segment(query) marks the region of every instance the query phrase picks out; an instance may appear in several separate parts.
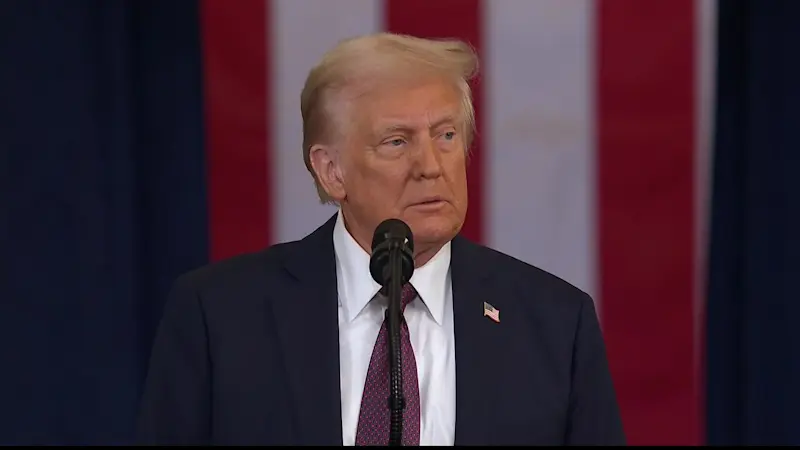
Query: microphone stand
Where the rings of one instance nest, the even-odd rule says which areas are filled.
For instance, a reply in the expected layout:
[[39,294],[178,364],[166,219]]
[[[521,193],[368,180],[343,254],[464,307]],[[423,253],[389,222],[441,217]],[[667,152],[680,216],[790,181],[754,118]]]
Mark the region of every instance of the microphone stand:
[[392,242],[389,252],[390,276],[388,293],[389,305],[387,310],[388,326],[388,340],[390,376],[390,393],[388,401],[390,410],[390,423],[389,446],[402,446],[403,414],[405,406],[405,399],[403,393],[402,358],[401,345],[401,319],[402,315],[401,302],[401,293],[403,282],[400,242]]

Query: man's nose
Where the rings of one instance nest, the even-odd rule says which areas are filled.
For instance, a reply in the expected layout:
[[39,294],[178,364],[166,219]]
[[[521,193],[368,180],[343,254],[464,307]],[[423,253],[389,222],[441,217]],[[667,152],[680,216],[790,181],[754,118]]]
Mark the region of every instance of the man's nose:
[[422,141],[416,154],[416,158],[415,165],[418,167],[419,175],[425,178],[435,178],[441,175],[441,156],[439,150],[436,146],[433,138],[424,138]]

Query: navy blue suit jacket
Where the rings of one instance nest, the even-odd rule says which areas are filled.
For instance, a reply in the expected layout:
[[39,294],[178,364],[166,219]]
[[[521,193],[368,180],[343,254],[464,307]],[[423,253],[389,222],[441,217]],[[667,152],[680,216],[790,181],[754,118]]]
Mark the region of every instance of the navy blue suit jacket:
[[[140,444],[342,445],[336,270],[332,234],[335,216],[304,239],[209,265],[178,278],[171,293],[155,339],[137,427]],[[473,243],[460,236],[452,240],[452,277],[456,363],[456,445],[499,445],[512,444],[553,445],[614,445],[626,443],[605,353],[604,344],[592,300],[586,294],[558,278],[504,254]],[[501,311],[498,324],[483,315],[484,300]]]

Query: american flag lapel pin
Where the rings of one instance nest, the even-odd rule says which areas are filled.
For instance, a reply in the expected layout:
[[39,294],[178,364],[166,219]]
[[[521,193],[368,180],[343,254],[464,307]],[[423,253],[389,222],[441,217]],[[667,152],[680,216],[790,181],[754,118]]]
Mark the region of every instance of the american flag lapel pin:
[[484,316],[486,316],[498,323],[500,322],[499,314],[499,310],[495,308],[490,304],[486,302],[483,303]]

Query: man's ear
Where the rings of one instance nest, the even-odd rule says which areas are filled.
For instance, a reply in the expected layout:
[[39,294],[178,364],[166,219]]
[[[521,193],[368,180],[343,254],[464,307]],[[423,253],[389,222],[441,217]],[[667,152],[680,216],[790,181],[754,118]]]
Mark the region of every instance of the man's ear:
[[342,202],[346,198],[346,193],[342,177],[342,171],[340,165],[340,159],[339,150],[327,145],[315,145],[310,148],[309,156],[312,167],[320,184],[329,197],[338,202]]

